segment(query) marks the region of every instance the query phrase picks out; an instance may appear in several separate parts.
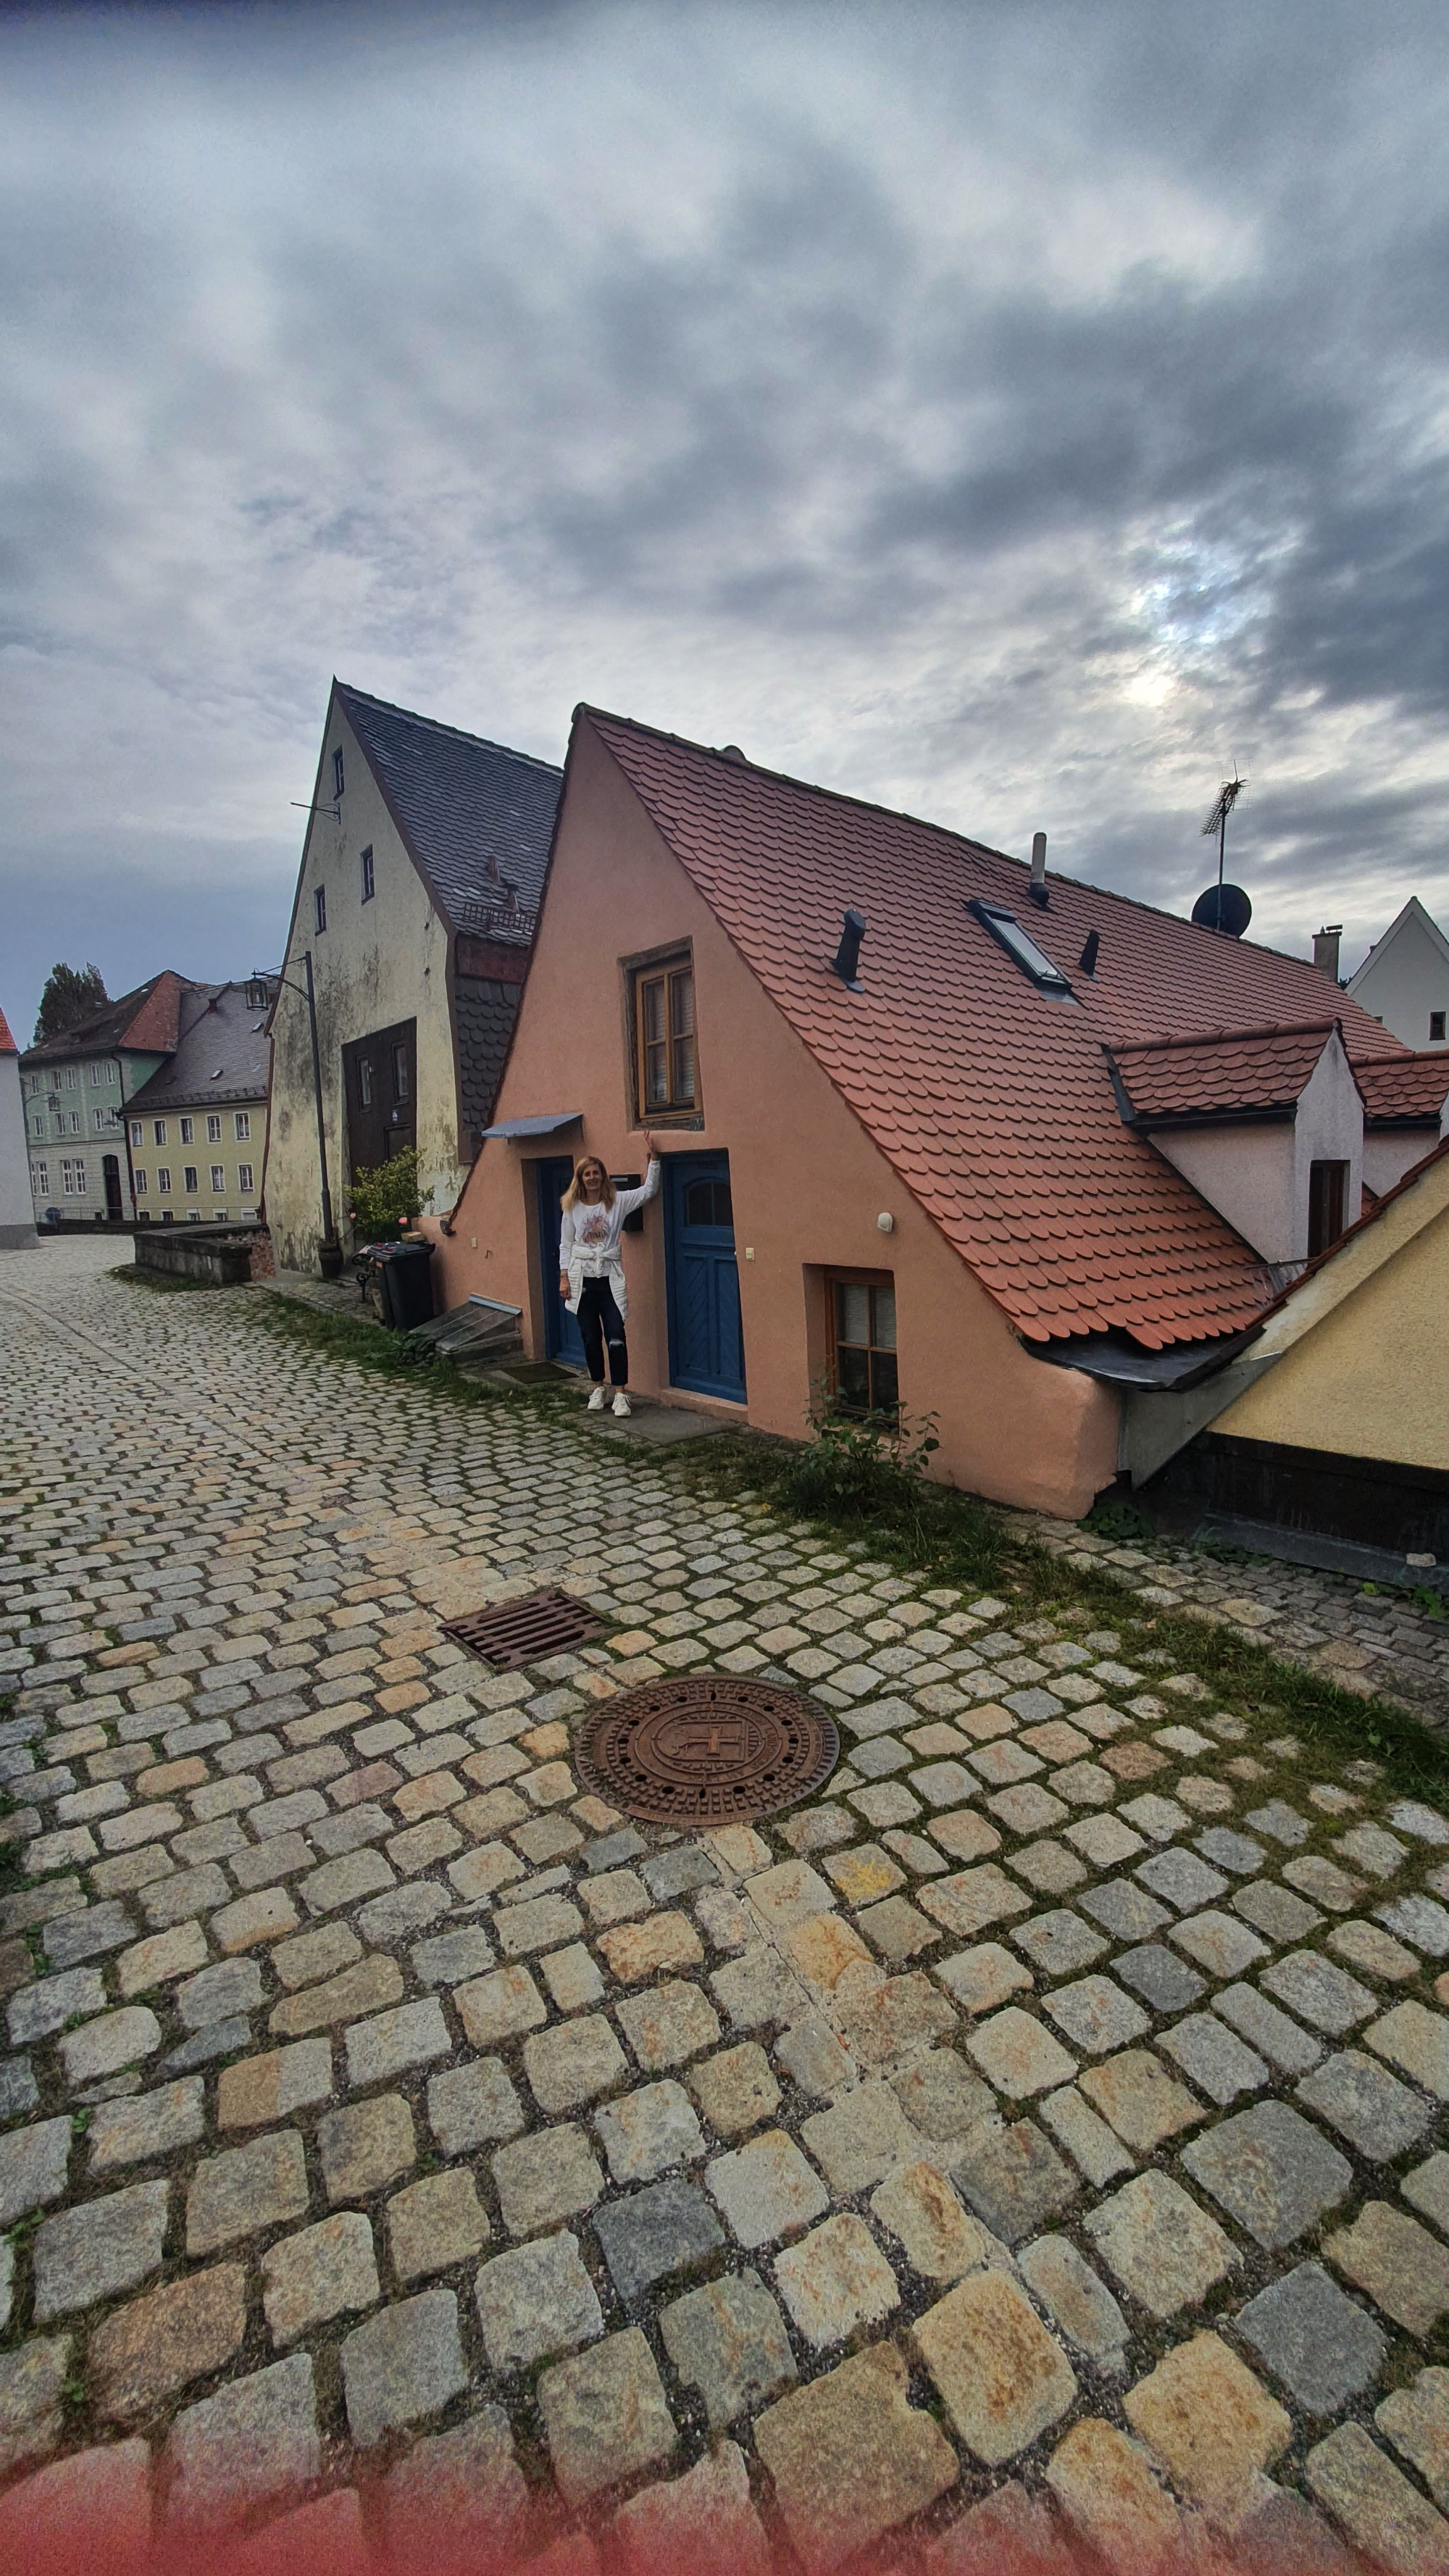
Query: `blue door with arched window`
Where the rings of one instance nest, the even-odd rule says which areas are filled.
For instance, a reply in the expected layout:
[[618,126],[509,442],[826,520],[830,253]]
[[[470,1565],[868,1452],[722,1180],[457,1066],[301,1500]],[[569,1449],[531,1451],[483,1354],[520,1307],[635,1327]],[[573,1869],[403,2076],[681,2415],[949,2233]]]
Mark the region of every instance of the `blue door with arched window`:
[[671,1382],[680,1388],[744,1402],[746,1386],[728,1154],[668,1154],[663,1158]]

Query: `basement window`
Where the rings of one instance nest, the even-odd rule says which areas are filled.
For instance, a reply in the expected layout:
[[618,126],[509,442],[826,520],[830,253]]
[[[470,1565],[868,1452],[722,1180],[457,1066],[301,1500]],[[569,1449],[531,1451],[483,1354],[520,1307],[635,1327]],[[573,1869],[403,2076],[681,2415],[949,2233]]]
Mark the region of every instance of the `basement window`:
[[966,906],[1040,991],[1062,997],[1070,997],[1072,989],[1069,979],[1051,960],[1010,910],[974,898]]
[[1308,1255],[1311,1259],[1326,1251],[1344,1232],[1346,1199],[1349,1165],[1346,1160],[1314,1160],[1310,1166]]

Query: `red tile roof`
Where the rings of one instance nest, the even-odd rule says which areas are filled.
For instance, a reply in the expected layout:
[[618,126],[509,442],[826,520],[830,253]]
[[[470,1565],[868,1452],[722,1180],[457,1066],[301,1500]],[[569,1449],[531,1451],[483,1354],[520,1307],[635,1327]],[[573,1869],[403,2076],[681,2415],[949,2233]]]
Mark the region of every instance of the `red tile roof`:
[[1449,1092],[1449,1053],[1411,1053],[1356,1068],[1370,1125],[1420,1119],[1437,1121]]
[[[1229,1025],[1301,1024],[1322,1011],[1323,978],[1317,969],[1080,883],[1053,877],[1047,911],[1032,907],[1025,865],[941,828],[804,784],[596,710],[580,709],[747,963],[923,1207],[1028,1340],[1122,1328],[1147,1348],[1243,1330],[1274,1292],[1258,1256],[1150,1145],[1121,1122],[1103,1050],[1104,1042],[1213,1032]],[[1054,1000],[1034,987],[965,907],[972,896],[1009,907],[1072,979],[1076,1000]],[[845,907],[854,903],[867,915],[858,995],[829,972]],[[1398,1042],[1345,997],[1336,998],[1352,1054],[1398,1054]],[[1080,949],[1093,928],[1102,943],[1094,979],[1078,972]]]
[[23,1052],[26,1066],[120,1050],[170,1055],[177,1046],[185,981],[172,970],[163,970],[144,985],[104,1005],[56,1037],[39,1042]]
[[19,1050],[11,1033],[3,1011],[0,1009],[0,1054],[18,1054]]
[[1318,1064],[1337,1023],[1332,1018],[1289,1028],[1213,1032],[1207,1036],[1119,1044],[1106,1050],[1116,1066],[1133,1113],[1142,1122],[1247,1112],[1291,1112]]

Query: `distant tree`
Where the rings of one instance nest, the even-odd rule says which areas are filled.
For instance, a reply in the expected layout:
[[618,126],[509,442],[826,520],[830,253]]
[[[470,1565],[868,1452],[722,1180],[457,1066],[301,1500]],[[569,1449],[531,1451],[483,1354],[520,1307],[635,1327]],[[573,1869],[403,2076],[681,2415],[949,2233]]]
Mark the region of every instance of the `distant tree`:
[[51,971],[44,987],[32,1044],[58,1037],[104,1006],[109,999],[101,973],[93,963],[80,970],[58,961]]

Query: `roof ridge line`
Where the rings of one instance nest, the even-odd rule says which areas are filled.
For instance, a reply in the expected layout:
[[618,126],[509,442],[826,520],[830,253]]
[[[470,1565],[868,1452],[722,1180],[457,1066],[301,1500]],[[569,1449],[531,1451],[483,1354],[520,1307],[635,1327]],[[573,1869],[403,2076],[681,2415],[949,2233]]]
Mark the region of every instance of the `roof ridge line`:
[[394,702],[383,700],[350,684],[334,678],[334,686],[342,695],[468,744],[473,747],[484,748],[561,778],[562,765],[546,761],[541,756],[528,754],[489,737],[482,737]]
[[[704,744],[658,726],[580,701],[573,714],[595,718],[725,763],[736,776],[741,767],[796,792],[904,822],[1029,873],[1029,862],[937,821],[817,782],[803,780],[750,759],[737,760],[718,746]],[[1083,882],[1064,878],[1062,882]]]
[[[1020,869],[1029,877],[1030,862],[965,833],[913,812],[773,770],[762,763],[747,759],[743,765],[761,776],[805,794],[905,822]],[[730,758],[720,747],[701,743],[658,726],[580,700],[573,712],[602,720],[721,761]],[[1058,869],[1053,874],[1055,881],[1160,919],[1168,918],[1190,928],[1205,928],[1186,915],[1169,913],[1163,905]],[[1300,967],[1310,966],[1313,960],[1254,941],[1245,943],[1257,953]],[[741,764],[729,759],[730,769],[737,771]]]
[[1341,1028],[1341,1019],[1333,1015],[1323,1020],[1287,1023],[1271,1023],[1253,1027],[1226,1026],[1188,1036],[1145,1039],[1101,1040],[1102,1045],[1118,1054],[1162,1052],[1273,1037],[1326,1034]]

